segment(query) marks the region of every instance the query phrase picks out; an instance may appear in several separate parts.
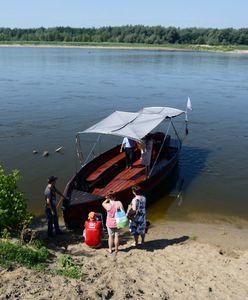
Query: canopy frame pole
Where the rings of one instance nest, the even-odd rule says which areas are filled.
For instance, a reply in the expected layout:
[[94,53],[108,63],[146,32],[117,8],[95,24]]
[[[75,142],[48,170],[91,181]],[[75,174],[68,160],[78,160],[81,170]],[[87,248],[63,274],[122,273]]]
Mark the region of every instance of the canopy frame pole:
[[81,165],[83,164],[84,158],[82,151],[80,140],[80,137],[79,132],[76,136],[75,145],[76,143],[75,147],[76,145],[76,154]]
[[179,149],[180,149],[182,145],[182,141],[178,134],[178,133],[175,127],[173,122],[172,121],[171,119],[171,123],[175,133],[178,139],[179,143]]
[[82,167],[83,166],[87,164],[89,159],[93,152],[96,147],[96,146],[99,142],[101,135],[99,135],[91,150],[85,160],[84,158],[81,145],[80,138],[80,131],[76,136],[76,153],[79,161]]
[[99,134],[99,135],[91,150],[85,160],[82,166],[86,165],[87,164],[89,160],[91,155],[93,154],[96,147],[100,140],[101,136],[101,134]]
[[147,177],[149,178],[150,177],[155,166],[157,162],[158,158],[159,157],[161,152],[167,136],[168,136],[168,134],[170,127],[172,123],[172,119],[170,119],[170,123],[168,125],[166,133],[162,143],[159,150],[158,154],[152,167],[150,170],[150,171]]

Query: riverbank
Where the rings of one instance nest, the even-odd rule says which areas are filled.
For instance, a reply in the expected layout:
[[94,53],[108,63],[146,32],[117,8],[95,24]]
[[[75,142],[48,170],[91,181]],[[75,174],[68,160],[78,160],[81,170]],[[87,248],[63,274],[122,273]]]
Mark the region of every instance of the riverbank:
[[147,235],[145,244],[135,248],[131,246],[132,240],[127,232],[122,232],[120,250],[117,256],[107,253],[106,240],[104,240],[104,247],[100,249],[91,249],[81,242],[81,235],[69,232],[52,240],[46,242],[54,256],[67,253],[72,256],[81,268],[87,274],[84,282],[51,274],[50,270],[41,272],[20,268],[12,270],[1,270],[0,299],[12,298],[31,299],[45,299],[49,298],[56,299],[185,299],[245,299],[248,293],[248,285],[247,281],[248,271],[248,229],[241,229],[225,224],[198,224],[175,222],[152,223]]
[[7,43],[0,43],[0,47],[22,47],[53,48],[78,48],[95,49],[99,48],[100,49],[110,49],[131,50],[166,51],[197,51],[218,52],[222,52],[244,54],[248,54],[248,46],[240,46],[240,47],[233,45],[227,46],[197,45],[186,45],[176,44],[164,45],[132,44],[105,43],[47,43],[29,42],[31,43],[25,42],[19,42],[12,43],[5,42]]

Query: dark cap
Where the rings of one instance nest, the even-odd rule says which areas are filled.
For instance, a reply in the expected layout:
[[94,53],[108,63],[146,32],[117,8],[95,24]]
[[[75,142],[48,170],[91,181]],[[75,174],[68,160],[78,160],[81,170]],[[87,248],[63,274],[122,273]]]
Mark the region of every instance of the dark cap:
[[51,183],[57,180],[58,178],[59,177],[51,176],[49,177],[48,178],[48,183]]

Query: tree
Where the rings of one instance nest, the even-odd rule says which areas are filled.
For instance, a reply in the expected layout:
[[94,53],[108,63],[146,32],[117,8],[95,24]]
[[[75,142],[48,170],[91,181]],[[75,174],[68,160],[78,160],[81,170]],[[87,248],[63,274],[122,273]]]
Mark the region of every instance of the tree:
[[127,26],[111,27],[112,26],[97,28],[73,28],[69,27],[39,28],[25,29],[13,28],[0,28],[0,41],[18,41],[63,42],[102,42],[137,43],[160,44],[172,43],[187,44],[196,44],[225,45],[233,44],[240,45],[248,45],[248,29],[246,28],[237,29],[229,28],[222,29],[202,28],[184,28],[184,29],[173,27],[152,26],[136,25],[125,25]]
[[168,42],[169,43],[175,43],[177,42],[179,37],[177,29],[174,27],[169,27],[167,30],[167,34],[166,39]]
[[12,229],[21,229],[25,226],[29,225],[32,220],[32,216],[27,210],[27,201],[22,193],[17,190],[17,181],[21,178],[18,170],[13,170],[11,174],[6,175],[1,165],[0,168],[0,233],[5,229],[11,230]]

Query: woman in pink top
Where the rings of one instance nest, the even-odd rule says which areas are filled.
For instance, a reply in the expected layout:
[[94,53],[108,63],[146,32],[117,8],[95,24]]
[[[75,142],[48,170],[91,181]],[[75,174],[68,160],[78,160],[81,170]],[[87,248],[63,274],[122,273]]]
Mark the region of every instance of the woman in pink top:
[[121,202],[116,200],[116,196],[115,192],[112,191],[107,194],[106,198],[103,202],[102,204],[105,209],[106,209],[107,213],[106,226],[107,226],[108,234],[109,238],[108,239],[109,252],[112,253],[112,249],[114,245],[116,254],[118,252],[119,238],[119,231],[117,227],[115,216],[116,211],[119,210],[124,211],[123,206]]

